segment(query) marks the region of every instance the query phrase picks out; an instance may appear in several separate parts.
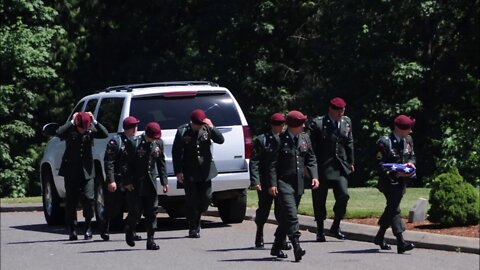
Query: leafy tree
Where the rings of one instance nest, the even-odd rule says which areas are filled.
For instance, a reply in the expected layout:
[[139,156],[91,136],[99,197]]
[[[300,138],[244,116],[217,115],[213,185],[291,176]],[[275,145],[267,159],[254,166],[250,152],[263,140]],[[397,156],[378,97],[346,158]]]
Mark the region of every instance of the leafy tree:
[[61,66],[58,50],[65,32],[62,27],[54,24],[54,19],[57,13],[54,9],[45,6],[41,0],[25,1],[6,1],[0,1],[0,17],[2,21],[0,28],[0,57],[1,61],[0,110],[0,122],[2,127],[0,131],[0,196],[6,196],[17,197],[26,196],[28,186],[38,190],[38,184],[28,184],[36,180],[35,169],[40,153],[39,149],[40,133],[42,115],[54,114],[56,110],[55,105],[69,95],[57,91],[62,84],[62,80],[58,77],[57,69]]

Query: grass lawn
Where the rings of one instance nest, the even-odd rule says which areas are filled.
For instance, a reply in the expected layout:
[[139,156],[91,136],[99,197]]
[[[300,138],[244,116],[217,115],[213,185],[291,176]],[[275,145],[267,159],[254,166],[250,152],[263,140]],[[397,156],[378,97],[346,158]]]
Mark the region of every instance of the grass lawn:
[[28,203],[42,203],[42,198],[41,196],[37,196],[35,197],[17,198],[1,198],[0,200],[0,204],[9,204]]
[[[360,218],[379,217],[384,210],[386,201],[382,193],[381,193],[375,188],[349,188],[350,199],[347,208],[346,218]],[[410,209],[420,197],[424,198],[428,200],[430,188],[407,188],[407,191],[402,200],[401,205],[402,216],[407,218]],[[311,195],[311,190],[306,190],[302,198],[299,208],[299,213],[301,214],[313,216],[313,209]],[[328,218],[333,218],[333,212],[334,198],[332,190],[330,188],[327,200],[327,212]],[[247,203],[248,207],[256,208],[257,206],[258,199],[256,191],[249,190],[248,193]]]

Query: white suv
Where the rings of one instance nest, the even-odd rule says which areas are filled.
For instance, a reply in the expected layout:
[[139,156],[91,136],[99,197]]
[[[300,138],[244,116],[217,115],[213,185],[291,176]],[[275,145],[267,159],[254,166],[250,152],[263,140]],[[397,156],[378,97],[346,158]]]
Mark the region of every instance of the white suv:
[[[229,90],[214,83],[193,81],[195,82],[168,82],[114,86],[85,97],[80,100],[66,121],[70,120],[74,112],[91,111],[97,120],[109,130],[109,138],[95,140],[93,154],[96,172],[96,204],[95,211],[98,222],[102,220],[104,212],[104,204],[102,184],[105,178],[103,161],[106,144],[116,133],[122,131],[122,122],[125,117],[132,115],[140,120],[139,134],[143,133],[145,124],[154,121],[161,125],[163,142],[164,140],[169,186],[168,194],[159,193],[159,203],[171,217],[184,216],[184,187],[178,186],[173,170],[171,151],[177,128],[182,124],[188,122],[191,111],[198,108],[203,109],[225,138],[225,143],[220,145],[212,144],[214,160],[219,173],[212,181],[212,204],[217,207],[222,221],[226,223],[239,223],[244,219],[246,208],[246,190],[250,184],[248,166],[251,150],[252,139],[246,119],[239,105]],[[40,163],[40,174],[43,193],[43,207],[46,220],[49,225],[64,223],[64,201],[65,195],[64,178],[58,175],[65,144],[65,142],[54,136],[48,143]],[[44,132],[49,135],[54,135],[59,124],[52,123],[44,126]],[[114,220],[121,221],[121,215]]]

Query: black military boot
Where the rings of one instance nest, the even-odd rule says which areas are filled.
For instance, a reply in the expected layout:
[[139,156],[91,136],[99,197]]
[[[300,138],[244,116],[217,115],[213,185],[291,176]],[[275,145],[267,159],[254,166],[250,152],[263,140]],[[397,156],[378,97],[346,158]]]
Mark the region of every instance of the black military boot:
[[106,219],[105,219],[101,229],[100,235],[103,240],[105,241],[109,241],[110,237],[109,236],[109,228],[110,222]]
[[264,228],[257,225],[256,235],[255,240],[255,247],[258,248],[263,248],[264,246],[263,229]]
[[379,245],[382,250],[391,250],[391,246],[387,244],[384,240],[384,235],[386,231],[386,228],[381,226],[378,231],[377,234],[374,239],[374,244]]
[[78,238],[75,225],[70,225],[68,229],[69,231],[69,240],[71,241],[78,240]]
[[92,233],[91,224],[91,220],[89,219],[88,218],[85,222],[85,226],[84,239],[87,240],[93,239],[92,238]]
[[125,240],[128,245],[132,247],[135,246],[134,236],[134,232],[132,228],[131,227],[127,225],[125,228]]
[[148,233],[147,231],[147,235],[146,248],[148,250],[159,250],[160,248],[154,241],[154,232],[149,231]]
[[326,240],[324,232],[324,223],[323,221],[319,221],[318,223],[317,221],[317,226],[316,241],[319,242],[326,242]]
[[343,240],[345,239],[345,235],[340,231],[340,219],[334,219],[334,220],[330,229],[330,233],[335,237],[338,239]]
[[302,257],[306,254],[306,251],[302,248],[301,247],[299,242],[299,238],[297,237],[296,237],[292,239],[291,240],[293,247],[295,259],[295,262],[297,262],[301,261]]
[[283,240],[279,239],[280,238],[275,237],[274,243],[273,243],[270,254],[273,256],[275,256],[278,258],[288,258],[288,255],[283,252],[281,248],[283,244]]
[[398,233],[400,234],[395,235],[397,239],[397,253],[402,254],[406,251],[413,250],[415,247],[413,243],[409,243],[404,240],[403,237],[402,233]]

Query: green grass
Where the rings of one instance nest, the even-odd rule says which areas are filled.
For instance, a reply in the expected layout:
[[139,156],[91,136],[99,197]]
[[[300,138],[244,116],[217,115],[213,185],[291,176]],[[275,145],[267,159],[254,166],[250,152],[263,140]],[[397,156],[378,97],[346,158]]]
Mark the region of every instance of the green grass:
[[35,197],[17,198],[1,198],[0,200],[0,204],[10,204],[29,203],[42,203],[42,198],[41,196],[37,196]]
[[[347,208],[346,218],[360,218],[379,217],[385,208],[385,197],[375,188],[349,188],[350,199]],[[407,188],[407,191],[403,198],[400,206],[403,217],[408,217],[408,213],[410,209],[420,197],[424,198],[428,200],[430,188]],[[311,190],[306,190],[302,198],[299,208],[299,213],[301,214],[313,216],[313,209],[311,195]],[[256,208],[257,206],[258,199],[256,191],[250,190],[248,192],[247,203],[248,207]],[[328,218],[332,218],[333,216],[334,197],[331,188],[327,198],[327,212]]]

